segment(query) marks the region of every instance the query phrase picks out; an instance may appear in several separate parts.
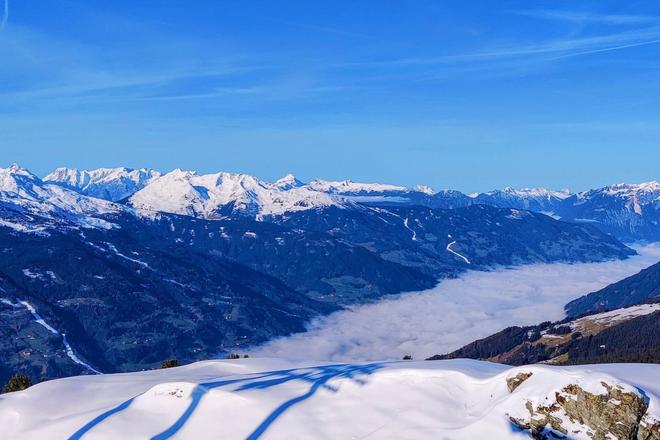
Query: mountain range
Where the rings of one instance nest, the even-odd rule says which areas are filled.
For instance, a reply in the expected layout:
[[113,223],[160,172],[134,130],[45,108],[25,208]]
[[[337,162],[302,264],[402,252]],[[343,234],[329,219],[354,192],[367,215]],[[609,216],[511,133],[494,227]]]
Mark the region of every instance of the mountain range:
[[61,185],[85,195],[113,201],[125,201],[128,205],[141,209],[187,215],[210,219],[240,215],[261,220],[288,213],[332,206],[350,209],[354,204],[419,206],[450,209],[478,204],[540,212],[565,221],[588,223],[626,242],[660,240],[660,184],[654,181],[640,184],[618,184],[573,194],[567,190],[555,191],[542,188],[515,189],[511,188],[467,195],[455,190],[443,190],[435,192],[429,187],[420,185],[410,188],[395,185],[359,183],[350,181],[328,181],[317,179],[305,184],[290,174],[270,184],[247,174],[221,173],[201,175],[191,171],[175,170],[164,174],[150,169],[108,168],[86,171],[64,168],[59,168],[44,178],[45,182]]
[[[152,367],[167,357],[190,361],[222,355],[276,337],[303,330],[310,319],[355,304],[375,301],[387,295],[430,288],[441,278],[454,277],[464,271],[542,262],[590,262],[625,258],[636,253],[613,236],[595,227],[596,222],[564,222],[545,214],[523,209],[537,207],[546,211],[548,204],[573,197],[561,192],[505,190],[507,200],[518,200],[518,207],[495,207],[496,193],[488,195],[489,204],[478,203],[479,197],[421,187],[408,189],[391,185],[320,181],[304,183],[289,175],[271,184],[247,175],[220,173],[205,175],[178,170],[168,173],[123,168],[86,171],[59,169],[42,180],[19,165],[0,170],[0,359],[0,379],[18,370],[40,379],[84,373],[127,371]],[[655,198],[635,196],[639,206],[654,206]]]

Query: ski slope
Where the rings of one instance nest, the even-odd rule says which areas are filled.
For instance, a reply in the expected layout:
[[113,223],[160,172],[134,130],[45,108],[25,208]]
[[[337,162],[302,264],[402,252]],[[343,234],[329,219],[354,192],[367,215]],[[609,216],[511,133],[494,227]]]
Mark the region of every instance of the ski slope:
[[468,264],[471,264],[468,258],[453,250],[452,247],[457,241],[455,240],[451,242],[446,246],[446,250],[460,258]]
[[[183,367],[134,373],[75,377],[42,383],[22,392],[3,395],[0,399],[0,424],[3,428],[3,439],[204,439],[413,439],[432,438],[477,439],[485,434],[494,439],[528,439],[529,435],[512,426],[508,416],[524,414],[526,401],[538,402],[568,384],[575,384],[593,393],[602,393],[601,381],[647,397],[651,403],[646,416],[659,418],[660,366],[633,364],[556,367],[538,365],[513,368],[497,364],[468,360],[436,361],[401,361],[346,364],[294,362],[277,359],[240,359],[202,362]],[[506,379],[522,371],[534,374],[513,392],[508,391]],[[588,438],[575,433],[574,439]]]

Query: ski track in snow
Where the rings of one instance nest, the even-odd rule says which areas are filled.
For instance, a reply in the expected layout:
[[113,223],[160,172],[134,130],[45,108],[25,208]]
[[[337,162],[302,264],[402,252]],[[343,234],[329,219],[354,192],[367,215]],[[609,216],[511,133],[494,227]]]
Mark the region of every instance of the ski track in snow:
[[471,264],[469,260],[469,259],[455,251],[450,247],[456,243],[456,240],[455,240],[453,241],[447,245],[446,250],[457,256],[463,260],[468,264]]
[[[36,322],[45,328],[50,332],[61,337],[64,345],[67,356],[75,363],[84,367],[88,370],[96,374],[102,374],[102,373],[80,359],[76,354],[66,339],[66,335],[61,333],[47,323],[39,314],[34,306],[25,300],[20,300],[19,303],[21,305],[30,312]],[[2,302],[9,305],[18,306],[3,298]]]
[[412,240],[415,241],[417,240],[417,236],[416,231],[409,227],[409,221],[407,217],[403,219],[403,223],[405,227],[406,228],[410,231],[412,232]]
[[152,268],[145,262],[127,256],[119,251],[113,244],[109,243],[106,242],[106,244],[111,251],[115,253],[115,255],[116,255],[126,260],[137,264],[148,269]]

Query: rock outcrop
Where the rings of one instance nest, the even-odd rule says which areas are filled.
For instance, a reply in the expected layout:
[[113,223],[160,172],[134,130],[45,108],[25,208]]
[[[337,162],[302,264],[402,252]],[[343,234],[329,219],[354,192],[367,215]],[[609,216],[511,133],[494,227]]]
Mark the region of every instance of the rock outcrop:
[[[629,391],[620,386],[613,386],[601,381],[605,393],[592,393],[572,383],[555,393],[553,401],[535,405],[531,401],[527,401],[525,407],[529,413],[528,417],[520,418],[510,417],[511,421],[521,429],[529,430],[534,438],[543,440],[560,438],[571,439],[583,438],[597,440],[621,439],[640,440],[651,440],[660,439],[660,423],[645,419],[648,404],[645,397],[634,391]],[[510,390],[516,388],[530,376],[525,377],[526,373],[521,373],[506,380]]]
[[647,416],[645,416],[640,423],[638,432],[637,436],[637,440],[660,440],[660,421],[654,420]]
[[511,377],[506,378],[507,385],[509,392],[513,392],[517,387],[534,374],[530,372],[521,372]]

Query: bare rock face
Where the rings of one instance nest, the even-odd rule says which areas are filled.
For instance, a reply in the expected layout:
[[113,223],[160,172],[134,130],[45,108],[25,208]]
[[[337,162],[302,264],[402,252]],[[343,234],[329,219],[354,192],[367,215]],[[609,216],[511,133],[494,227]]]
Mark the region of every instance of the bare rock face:
[[556,392],[554,402],[535,407],[528,401],[525,406],[529,412],[529,418],[522,419],[511,418],[512,422],[523,429],[531,431],[532,436],[537,439],[576,438],[589,438],[595,440],[623,439],[636,440],[653,440],[660,439],[660,433],[658,424],[642,422],[649,404],[637,393],[626,391],[622,387],[611,386],[604,382],[600,382],[607,392],[602,394],[594,394],[586,391],[577,385],[571,384],[564,387],[560,392]]
[[638,432],[637,436],[637,440],[660,440],[660,421],[656,420],[652,420],[647,416],[642,419],[640,423]]
[[520,372],[514,376],[506,378],[507,385],[509,392],[513,392],[517,387],[530,377],[532,376],[532,372]]

